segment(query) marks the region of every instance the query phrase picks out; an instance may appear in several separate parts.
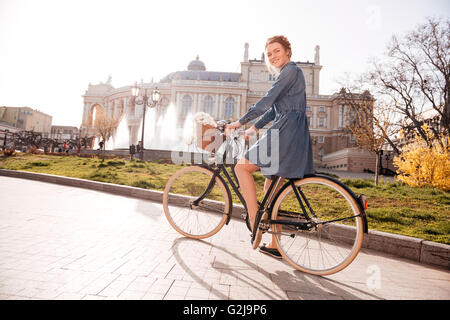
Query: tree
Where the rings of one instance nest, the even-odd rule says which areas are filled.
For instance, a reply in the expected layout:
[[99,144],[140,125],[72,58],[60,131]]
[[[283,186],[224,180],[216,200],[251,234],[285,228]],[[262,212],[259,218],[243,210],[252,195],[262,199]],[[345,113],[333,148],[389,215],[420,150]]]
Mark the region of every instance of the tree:
[[115,131],[117,127],[119,122],[119,118],[110,115],[106,112],[100,112],[96,116],[94,126],[97,132],[98,136],[102,139],[103,143],[101,150],[102,150],[102,161],[104,161],[105,155],[105,146],[106,142],[111,138]]
[[[412,186],[418,187],[429,186],[445,190],[450,192],[450,150],[442,148],[441,144],[435,142],[431,147],[416,133],[415,141],[405,146],[399,156],[394,158],[394,162],[397,167],[399,172],[398,179]],[[422,129],[426,132],[428,140],[432,139],[432,133],[428,126],[424,125]]]
[[16,132],[12,134],[12,139],[15,147],[21,147],[19,148],[25,147],[30,149],[28,150],[35,150],[40,147],[42,139],[42,134],[38,132],[24,130],[22,131]]
[[[403,37],[393,36],[387,47],[387,52],[384,61],[373,61],[373,68],[365,75],[366,81],[374,87],[370,90],[380,97],[386,98],[398,114],[402,116],[405,121],[402,125],[405,131],[412,131],[416,133],[431,147],[433,143],[438,143],[444,148],[449,148],[448,139],[442,139],[448,136],[450,129],[450,108],[449,104],[450,86],[450,20],[442,20],[434,18],[428,18],[426,23],[417,26],[415,30],[410,31]],[[423,128],[424,120],[421,116],[422,112],[430,107],[436,110],[440,117],[439,125],[429,127],[434,137],[427,140],[427,134]]]
[[[356,93],[342,87],[340,94],[340,98],[342,102],[349,107],[349,111],[346,128],[351,132],[355,139],[358,146],[371,152],[376,155],[375,178],[375,184],[378,185],[380,166],[380,158],[387,142],[391,139],[389,138],[393,133],[392,119],[393,113],[393,109],[389,106],[377,103],[372,95],[367,90],[362,93]],[[393,150],[397,152],[399,151],[393,143]]]

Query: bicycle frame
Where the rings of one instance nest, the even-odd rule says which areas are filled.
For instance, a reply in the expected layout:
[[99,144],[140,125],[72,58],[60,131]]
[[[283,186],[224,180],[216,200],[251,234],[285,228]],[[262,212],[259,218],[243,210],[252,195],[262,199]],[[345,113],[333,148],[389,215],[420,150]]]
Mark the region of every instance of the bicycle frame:
[[[194,205],[198,205],[211,191],[214,186],[216,177],[219,177],[223,179],[221,172],[223,174],[243,205],[246,213],[248,214],[248,208],[245,200],[240,191],[240,187],[238,179],[235,170],[237,159],[233,158],[232,164],[230,165],[233,178],[226,169],[226,165],[225,165],[227,157],[230,151],[231,145],[229,141],[226,141],[225,150],[222,156],[222,164],[217,164],[217,168],[213,168],[213,167],[207,164],[200,164],[200,166],[213,172],[213,175],[207,187],[203,193],[197,199],[192,202]],[[277,179],[273,179],[271,184],[268,189],[263,200],[259,205],[258,212],[263,212],[272,201],[281,179],[278,177]],[[226,222],[227,226],[231,218],[231,213]],[[236,140],[236,137],[232,138]],[[229,187],[226,185],[227,189]]]
[[[269,208],[269,220],[266,222],[270,224],[286,225],[290,225],[302,230],[308,230],[320,224],[327,224],[361,216],[363,219],[364,233],[368,233],[367,218],[361,202],[360,197],[356,197],[350,189],[339,181],[330,177],[326,177],[343,186],[356,201],[360,209],[360,214],[355,216],[320,222],[315,222],[313,218],[317,218],[309,202],[301,188],[295,186],[296,179],[289,179],[284,188],[289,187],[293,188],[295,194],[302,211],[305,222],[300,222],[277,220],[271,220],[271,208]],[[196,205],[207,196],[212,189],[215,183],[215,179],[218,175],[223,179],[221,172],[223,174],[243,205],[246,213],[248,214],[248,209],[245,200],[241,194],[238,180],[235,171],[235,164],[231,165],[231,171],[236,183],[235,183],[223,164],[217,166],[217,170],[206,164],[204,164],[199,166],[201,166],[212,171],[214,173],[208,186],[203,194],[192,203]],[[263,213],[274,202],[276,194],[281,178],[277,177],[276,179],[273,179],[261,203],[259,203],[257,214],[260,217]],[[226,221],[227,226],[231,218],[231,214]],[[288,211],[280,210],[280,213],[289,213]],[[310,214],[309,215],[306,208],[308,208]],[[309,175],[312,176],[319,176],[317,175]]]
[[[360,212],[358,215],[331,220],[318,222],[314,221],[317,217],[314,212],[308,200],[301,189],[301,187],[296,187],[295,184],[296,179],[289,179],[289,186],[293,189],[297,199],[298,203],[299,203],[303,213],[303,217],[308,221],[305,222],[295,222],[291,221],[287,222],[280,220],[273,220],[269,219],[268,223],[273,224],[287,225],[291,225],[303,230],[307,230],[311,228],[320,224],[323,225],[330,223],[341,221],[361,216],[363,221],[363,229],[364,233],[368,234],[368,225],[366,213],[365,208],[366,199],[364,195],[356,196],[351,189],[340,181],[331,177],[318,174],[306,175],[305,178],[310,177],[321,177],[330,180],[334,182],[343,188],[355,201],[358,206]],[[305,202],[306,206],[309,210],[312,216],[308,215],[305,206],[302,202]],[[280,210],[280,213],[289,213],[288,211]]]
[[[287,187],[292,187],[296,196],[298,202],[302,210],[306,222],[299,222],[276,220],[271,220],[271,207],[268,211],[269,216],[267,222],[271,224],[288,225],[294,226],[302,230],[308,230],[318,225],[340,221],[351,218],[349,217],[328,221],[318,222],[313,221],[317,218],[309,202],[300,187],[295,186],[296,179],[287,179],[289,180],[281,190]],[[248,216],[248,208],[245,200],[240,191],[240,185],[235,170],[235,163],[237,159],[233,158],[233,164],[230,165],[232,174],[236,183],[226,169],[225,163],[229,151],[231,147],[230,143],[226,141],[225,150],[222,157],[222,164],[218,164],[216,169],[207,164],[201,164],[200,166],[212,171],[213,175],[206,189],[202,195],[192,202],[194,205],[198,205],[211,191],[214,186],[216,177],[222,178],[221,173],[223,174],[243,205]],[[261,203],[259,203],[257,214],[258,221],[262,215],[275,200],[276,192],[281,181],[282,177],[276,177],[271,183]],[[357,197],[347,186],[338,180],[327,176],[326,178],[331,180],[343,187],[355,200],[360,210],[360,214],[352,217],[361,216],[363,219],[364,233],[368,233],[368,228],[364,205],[365,200],[364,196]],[[226,226],[231,219],[231,214],[227,217]],[[313,174],[304,177],[313,176],[325,176]],[[285,211],[280,211],[280,213],[289,213]],[[311,215],[308,214],[306,207],[307,207]],[[227,189],[228,187],[225,183]]]

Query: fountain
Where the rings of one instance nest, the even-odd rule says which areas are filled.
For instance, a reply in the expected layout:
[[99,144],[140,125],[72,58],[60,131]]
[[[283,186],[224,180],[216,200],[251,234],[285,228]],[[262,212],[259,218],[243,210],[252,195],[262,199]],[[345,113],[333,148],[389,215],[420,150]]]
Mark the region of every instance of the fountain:
[[[167,150],[171,149],[180,141],[179,132],[179,128],[177,128],[177,116],[174,104],[170,104],[167,109],[164,115],[160,116],[157,122],[155,118],[152,123],[148,123],[151,121],[146,121],[146,128],[152,127],[153,131],[145,135],[145,148],[148,149]],[[151,110],[155,112],[154,108]]]
[[128,148],[131,143],[130,142],[130,136],[127,121],[128,123],[126,115],[124,116],[123,116],[118,126],[114,135],[114,147],[112,148]]
[[93,150],[97,150],[99,147],[99,139],[100,138],[96,137],[95,136],[93,146]]
[[115,131],[113,135],[108,139],[105,145],[105,149],[107,150],[120,149],[128,149],[129,145],[131,144],[130,142],[130,138],[129,131],[127,123],[127,118],[125,114],[121,119],[118,126]]
[[[165,111],[166,112],[158,116],[157,108],[151,108],[147,109],[145,122],[144,141],[146,153],[146,159],[168,158],[173,160],[173,152],[178,155],[185,161],[185,157],[191,159],[191,155],[195,154],[196,159],[200,158],[204,155],[209,156],[209,153],[195,146],[195,136],[194,115],[189,112],[182,126],[177,125],[179,122],[175,104],[170,104]],[[115,150],[124,155],[128,155],[128,149],[131,143],[136,144],[137,141],[131,141],[131,133],[128,126],[127,115],[124,115],[113,135],[107,142],[105,146],[107,150]],[[142,120],[137,131],[139,138],[142,131]],[[98,148],[98,138],[95,139],[95,148]]]

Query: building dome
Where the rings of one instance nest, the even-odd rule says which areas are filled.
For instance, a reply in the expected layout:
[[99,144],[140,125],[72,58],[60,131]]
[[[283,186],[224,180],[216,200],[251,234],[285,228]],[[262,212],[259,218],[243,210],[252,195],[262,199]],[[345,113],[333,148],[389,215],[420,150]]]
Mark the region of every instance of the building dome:
[[201,60],[200,62],[199,57],[197,54],[196,60],[191,61],[188,66],[188,70],[191,71],[205,71],[206,69],[205,65]]

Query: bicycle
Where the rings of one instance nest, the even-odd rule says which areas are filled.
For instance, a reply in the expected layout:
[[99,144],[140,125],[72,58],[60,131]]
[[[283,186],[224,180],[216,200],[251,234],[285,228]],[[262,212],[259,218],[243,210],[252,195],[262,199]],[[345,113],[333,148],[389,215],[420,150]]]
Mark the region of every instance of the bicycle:
[[368,229],[366,213],[367,203],[364,195],[356,196],[351,189],[340,181],[329,176],[320,174],[307,175],[301,179],[289,179],[276,193],[281,181],[280,176],[273,179],[262,201],[258,203],[258,209],[253,228],[249,222],[247,206],[241,193],[239,183],[234,168],[237,159],[234,158],[230,167],[231,175],[227,170],[225,160],[239,136],[237,130],[232,136],[225,136],[224,131],[227,121],[219,121],[217,129],[220,134],[225,137],[223,156],[212,154],[214,160],[183,168],[172,175],[167,182],[163,195],[163,205],[166,218],[172,227],[181,234],[189,238],[202,239],[212,236],[231,221],[233,203],[229,184],[244,207],[243,217],[251,234],[251,242],[253,249],[257,248],[262,238],[262,234],[266,233],[274,235],[278,249],[284,259],[295,269],[314,275],[329,275],[340,271],[346,267],[355,259],[361,248],[364,236]]

